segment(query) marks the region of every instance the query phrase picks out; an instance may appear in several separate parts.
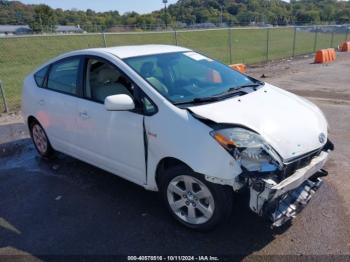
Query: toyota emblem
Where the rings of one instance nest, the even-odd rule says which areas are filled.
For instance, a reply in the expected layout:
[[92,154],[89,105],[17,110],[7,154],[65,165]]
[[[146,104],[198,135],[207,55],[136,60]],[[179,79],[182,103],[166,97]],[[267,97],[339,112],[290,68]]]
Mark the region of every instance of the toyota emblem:
[[326,139],[326,135],[323,133],[322,132],[319,136],[319,141],[322,145],[324,143]]

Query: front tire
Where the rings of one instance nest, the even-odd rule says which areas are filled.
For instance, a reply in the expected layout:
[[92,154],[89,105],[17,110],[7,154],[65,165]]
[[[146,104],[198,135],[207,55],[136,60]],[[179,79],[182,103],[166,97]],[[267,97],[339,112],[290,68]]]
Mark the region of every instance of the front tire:
[[40,155],[41,156],[45,158],[50,158],[54,155],[54,151],[45,132],[43,128],[37,121],[33,121],[30,125],[30,134],[35,147],[37,151]]
[[229,217],[232,210],[232,199],[233,191],[229,187],[211,183],[205,180],[202,175],[196,173],[183,166],[176,166],[168,169],[163,172],[160,183],[161,194],[165,203],[173,217],[182,224],[192,229],[202,231],[206,231],[212,229]]

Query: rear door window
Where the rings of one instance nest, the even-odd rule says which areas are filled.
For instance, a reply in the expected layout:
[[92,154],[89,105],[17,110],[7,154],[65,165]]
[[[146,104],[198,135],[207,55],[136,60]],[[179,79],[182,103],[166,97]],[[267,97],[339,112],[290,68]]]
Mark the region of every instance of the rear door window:
[[78,56],[77,58],[65,59],[64,61],[58,62],[52,65],[49,73],[47,87],[50,89],[60,92],[73,95],[77,95],[77,89],[79,72],[80,62],[81,60]]

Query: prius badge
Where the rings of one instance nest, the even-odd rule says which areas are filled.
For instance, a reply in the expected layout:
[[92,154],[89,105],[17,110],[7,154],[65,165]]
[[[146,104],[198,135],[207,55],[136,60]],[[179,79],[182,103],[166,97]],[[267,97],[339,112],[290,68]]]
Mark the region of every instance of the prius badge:
[[322,145],[324,143],[326,139],[326,135],[323,133],[322,132],[319,136],[319,141]]

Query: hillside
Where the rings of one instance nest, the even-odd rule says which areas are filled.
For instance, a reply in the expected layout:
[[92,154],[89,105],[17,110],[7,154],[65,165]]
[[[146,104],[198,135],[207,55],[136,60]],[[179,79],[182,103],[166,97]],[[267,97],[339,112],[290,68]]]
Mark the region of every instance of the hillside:
[[[244,25],[252,23],[266,23],[275,25],[298,24],[329,23],[335,23],[339,24],[350,23],[350,1],[322,0],[293,0],[289,3],[279,0],[179,0],[177,3],[169,6],[167,20],[171,26],[188,25],[199,23],[212,23],[217,24],[222,22],[227,24]],[[71,10],[53,9],[49,7],[41,5],[25,5],[18,1],[14,1],[0,0],[0,24],[29,24],[36,30],[42,30],[43,27],[38,28],[37,24],[40,17],[40,23],[44,23],[44,27],[48,27],[55,24],[70,25],[80,25],[89,31],[96,30],[104,30],[111,27],[119,25],[136,25],[140,27],[147,25],[163,25],[165,20],[164,14],[163,10],[155,11],[149,14],[140,15],[134,12],[121,14],[117,11],[101,12],[96,12],[92,10],[81,11],[76,9]]]
[[280,0],[238,0],[234,1],[230,0],[181,0],[177,3],[169,8],[171,15],[179,21],[187,23],[198,23],[209,22],[218,23],[222,6],[223,8],[223,21],[238,24],[246,24],[250,22],[264,22],[281,25],[289,23],[295,23],[304,24],[309,23],[332,22],[342,23],[349,22],[350,16],[350,7],[349,2],[342,2],[334,0],[306,0],[298,1],[292,0],[290,4]]

